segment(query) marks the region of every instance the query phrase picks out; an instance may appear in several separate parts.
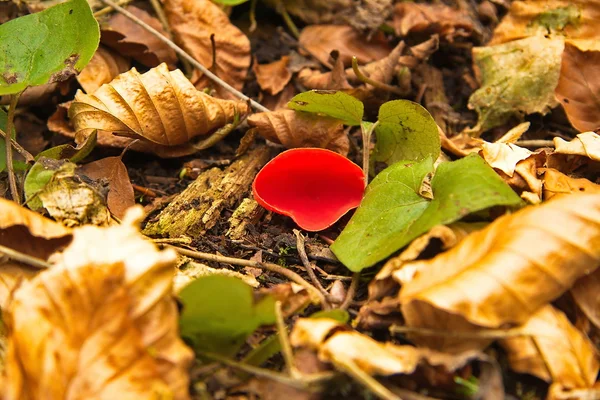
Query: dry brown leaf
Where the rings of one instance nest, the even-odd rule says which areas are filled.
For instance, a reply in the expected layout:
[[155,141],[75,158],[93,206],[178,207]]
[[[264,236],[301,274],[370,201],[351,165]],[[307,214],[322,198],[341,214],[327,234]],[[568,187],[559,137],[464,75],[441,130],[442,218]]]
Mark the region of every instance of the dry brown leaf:
[[112,132],[126,136],[141,137],[155,143],[166,146],[181,145],[200,135],[206,135],[232,122],[238,116],[247,112],[248,108],[245,102],[216,99],[196,89],[180,70],[168,71],[165,63],[140,75],[135,68],[119,76],[90,95],[78,91],[69,109],[69,115],[77,132],[85,133],[95,129]]
[[43,272],[17,290],[4,316],[8,328],[7,377],[5,391],[8,399],[143,399],[158,398],[189,399],[188,387],[189,383],[188,370],[194,355],[183,343],[178,335],[177,307],[171,295],[172,279],[176,254],[172,251],[158,251],[154,245],[143,237],[135,226],[142,218],[141,208],[134,208],[121,225],[111,228],[82,227],[75,231],[72,245],[56,258],[54,267]]
[[553,139],[555,147],[555,154],[560,154],[577,155],[587,157],[595,161],[600,161],[600,136],[593,132],[585,132],[579,134],[569,142],[557,137]]
[[543,179],[543,194],[544,200],[548,200],[556,196],[562,196],[567,194],[580,193],[589,193],[600,194],[600,185],[594,183],[584,178],[573,178],[566,175],[555,169],[549,168],[541,168],[537,171],[544,174]]
[[272,95],[275,95],[281,92],[289,82],[291,80],[292,74],[288,67],[290,61],[288,56],[284,56],[280,60],[267,64],[259,64],[255,62],[253,69],[256,75],[257,81],[261,89]]
[[115,157],[107,157],[87,164],[82,167],[80,171],[85,175],[94,180],[98,180],[105,179],[108,183],[107,205],[109,210],[120,219],[123,218],[127,209],[135,205],[134,191],[125,165],[123,164],[121,156]]
[[443,4],[420,4],[409,2],[403,2],[395,4],[394,11],[393,25],[397,34],[404,37],[412,33],[421,33],[438,34],[447,41],[452,42],[458,37],[467,37],[473,32],[473,22],[465,12],[447,6]]
[[310,113],[300,112],[292,110],[280,110],[271,112],[252,114],[247,120],[249,125],[257,129],[260,135],[268,140],[281,144],[287,148],[310,147],[316,147],[325,148],[347,156],[349,149],[349,140],[343,128],[343,124],[338,120],[333,118],[320,116]]
[[[102,43],[122,54],[132,58],[146,66],[151,68],[155,67],[164,62],[171,66],[175,65],[178,59],[176,53],[162,41],[120,13],[116,13],[108,22],[107,26],[103,26],[101,38]],[[159,20],[153,17],[145,11],[134,6],[127,6],[126,10],[130,12],[147,24],[168,38],[168,34],[164,30]]]
[[551,32],[564,35],[568,41],[582,50],[600,50],[599,32],[597,28],[597,22],[600,17],[600,1],[596,0],[527,0],[512,2],[509,12],[495,30],[489,45],[494,45],[541,34],[545,35]]
[[570,292],[577,305],[595,327],[600,328],[600,269],[598,269],[590,274],[581,278],[575,283]]
[[11,261],[0,262],[0,310],[4,310],[7,306],[14,290],[18,288],[21,284],[33,278],[41,270]]
[[261,102],[267,109],[275,111],[282,109],[288,109],[287,104],[298,92],[296,89],[294,84],[289,83],[279,94],[274,96],[266,94],[263,95]]
[[[506,325],[523,323],[542,307],[568,290],[578,278],[592,272],[598,266],[600,259],[600,195],[586,194],[575,194],[568,197],[557,198],[541,205],[527,207],[513,214],[500,217],[483,230],[472,233],[457,246],[433,259],[413,262],[408,265],[420,271],[415,278],[405,284],[399,294],[403,314],[408,326],[444,330],[476,330],[480,327],[498,328]],[[441,338],[415,337],[418,343],[447,351],[457,351],[485,345],[486,341],[467,342],[450,338]]]
[[330,90],[340,90],[351,89],[353,88],[347,80],[345,67],[341,58],[337,57],[334,62],[332,71],[323,73],[319,71],[306,68],[300,71],[298,75],[298,80],[304,87],[309,89]]
[[[242,89],[251,62],[250,49],[250,41],[239,29],[230,22],[226,14],[216,5],[209,0],[164,0],[164,9],[176,41],[180,46],[203,65],[208,68],[213,64],[213,47],[210,36],[214,34],[214,41],[216,49],[216,67],[213,72],[220,78],[238,90]],[[206,87],[211,82],[196,70],[191,81],[198,87]]]
[[581,332],[572,325],[565,314],[548,304],[540,310],[519,328],[526,332],[527,336],[511,338],[502,340],[501,344],[508,353],[508,358],[511,368],[520,373],[526,373],[534,375],[550,383],[556,383],[568,388],[582,388],[591,387],[596,380],[600,365],[594,344]]
[[366,41],[366,36],[349,26],[337,25],[312,25],[304,28],[300,34],[299,43],[303,47],[324,64],[328,63],[330,53],[335,50],[339,50],[339,54],[346,67],[351,65],[352,56],[356,56],[360,64],[363,64],[382,59],[390,53],[391,49],[387,42],[377,37],[370,41]]
[[78,82],[87,93],[91,93],[95,91],[104,84],[110,82],[121,73],[126,72],[130,67],[130,62],[120,55],[101,46],[98,49],[90,61],[77,77]]
[[600,51],[581,51],[572,44],[566,43],[562,58],[561,72],[555,94],[558,100],[565,109],[568,119],[575,128],[581,132],[592,131],[600,129],[600,78],[598,74],[598,66],[600,62]]
[[482,147],[481,155],[489,165],[504,172],[508,176],[512,177],[519,162],[530,157],[533,153],[529,150],[512,143],[490,143],[482,140],[481,149]]
[[577,389],[570,389],[566,388],[559,384],[552,384],[548,390],[546,400],[595,400],[600,398],[600,384],[596,383],[593,388]]

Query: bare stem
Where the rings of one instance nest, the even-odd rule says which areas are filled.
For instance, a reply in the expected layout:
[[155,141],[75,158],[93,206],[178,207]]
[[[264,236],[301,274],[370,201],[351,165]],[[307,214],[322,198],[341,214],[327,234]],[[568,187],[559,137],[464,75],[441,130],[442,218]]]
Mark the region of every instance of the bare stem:
[[369,182],[369,171],[370,159],[369,161],[370,153],[370,145],[372,133],[378,124],[379,120],[365,129],[364,124],[361,124],[361,128],[363,144],[363,155],[362,153],[364,178],[365,188]]
[[352,68],[357,78],[364,83],[372,85],[374,87],[396,94],[400,96],[404,96],[405,94],[400,88],[389,85],[385,83],[374,80],[368,77],[361,72],[358,66],[357,58],[354,55],[352,58]]
[[[114,10],[113,9],[113,8],[109,6],[110,7],[105,7],[102,9],[98,11],[93,14],[95,18],[97,18],[101,16],[109,13]],[[126,5],[132,1],[133,0],[121,0],[116,3],[121,6]]]
[[332,361],[338,369],[343,371],[353,378],[382,400],[402,400],[401,398],[393,393],[374,378],[368,374],[353,362],[345,360],[338,360],[334,358]]
[[[297,238],[297,250],[301,260],[314,286],[322,293],[325,298],[329,298],[329,294],[321,284],[316,275],[306,253],[305,246],[305,241],[300,231],[294,229],[293,231]],[[324,308],[329,309],[329,303],[325,303],[327,304],[323,304]]]
[[194,67],[198,69],[211,80],[242,100],[250,102],[251,106],[255,109],[262,112],[269,112],[270,110],[237,90],[217,76],[168,38],[129,12],[110,0],[100,0],[105,4],[113,8],[120,13],[142,27],[165,43],[184,59],[191,63]]
[[523,147],[540,148],[545,147],[555,147],[554,142],[551,140],[520,140],[515,143],[515,144],[520,146]]
[[360,279],[360,272],[357,272],[353,274],[351,283],[345,298],[343,302],[340,306],[339,308],[344,310],[348,308],[352,302],[356,293]]
[[11,259],[18,261],[25,264],[36,268],[43,269],[50,268],[51,266],[50,264],[43,260],[20,252],[5,246],[0,245],[0,253],[1,253],[7,256]]
[[295,272],[272,263],[267,263],[222,256],[218,255],[190,250],[174,246],[167,246],[174,249],[180,254],[197,259],[242,266],[248,266],[268,270],[279,274],[286,277],[291,281],[305,288],[311,297],[313,301],[317,301],[321,304],[325,304],[326,300],[321,292]]
[[[6,167],[8,174],[9,183],[12,199],[20,205],[21,201],[19,190],[17,184],[13,165],[12,140],[5,140],[6,158]],[[6,130],[8,133],[9,138],[13,130],[14,122],[14,117],[19,98],[21,93],[11,95],[6,126]]]
[[281,306],[281,302],[277,301],[275,304],[275,312],[278,335],[282,354],[289,374],[294,378],[300,377],[301,375],[295,366],[293,352],[291,344],[289,340],[288,333],[283,316]]
[[520,328],[506,329],[484,329],[473,331],[452,331],[423,328],[392,325],[389,329],[390,333],[394,334],[403,333],[411,333],[417,335],[439,337],[461,338],[470,339],[503,339],[513,337],[531,336],[531,334]]
[[[20,145],[14,139],[10,138],[11,143],[15,150],[21,154],[26,160],[26,162],[31,162],[35,161],[35,157]],[[8,136],[1,128],[0,130],[0,136],[1,136],[6,140]]]
[[292,34],[296,39],[299,39],[300,35],[299,31],[295,24],[291,18],[283,2],[284,1],[278,0],[277,3],[277,11],[283,18],[285,23]]

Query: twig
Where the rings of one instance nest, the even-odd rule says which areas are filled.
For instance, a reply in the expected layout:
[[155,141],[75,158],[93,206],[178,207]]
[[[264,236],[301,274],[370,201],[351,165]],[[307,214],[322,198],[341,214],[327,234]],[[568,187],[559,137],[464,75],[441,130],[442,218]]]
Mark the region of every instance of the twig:
[[[12,144],[12,140],[5,140],[6,160],[6,167],[8,175],[10,189],[12,198],[17,204],[21,204],[21,199],[16,180],[13,163]],[[6,126],[7,136],[10,137],[13,130],[15,110],[21,93],[19,93],[10,95],[10,103],[9,107]]]
[[215,83],[221,86],[235,96],[245,101],[249,101],[252,107],[261,112],[269,112],[270,110],[237,90],[214,74],[172,41],[150,26],[129,12],[110,0],[99,0],[111,7],[145,29],[165,43],[183,58],[189,62]]
[[297,378],[301,376],[301,374],[296,368],[294,363],[294,359],[293,352],[291,344],[289,340],[288,333],[283,316],[281,306],[281,301],[276,301],[275,306],[275,311],[277,330],[282,353],[286,366],[288,372],[293,378]]
[[312,299],[317,301],[322,304],[326,304],[326,299],[320,291],[304,279],[299,275],[292,271],[275,264],[241,259],[238,258],[228,257],[185,249],[174,246],[168,246],[183,255],[198,259],[206,260],[221,263],[259,268],[274,272],[284,276],[293,282],[305,288],[310,295]]
[[276,8],[277,12],[281,15],[286,25],[291,32],[295,39],[299,39],[300,35],[299,31],[290,16],[282,0],[277,0],[276,4]]
[[344,310],[348,308],[352,302],[356,293],[360,279],[360,272],[357,272],[353,274],[351,283],[345,298],[339,308]]
[[523,147],[531,147],[536,148],[549,147],[553,147],[555,146],[553,141],[549,140],[521,140],[514,143],[517,145]]
[[257,26],[256,15],[256,10],[257,0],[251,0],[250,10],[249,15],[250,23],[249,32],[252,33],[256,30]]
[[385,400],[402,400],[401,398],[393,393],[374,378],[368,374],[352,361],[343,360],[339,360],[332,355],[334,357],[332,361],[338,369],[343,371],[356,380],[379,398]]
[[132,186],[134,190],[139,192],[143,194],[142,195],[153,198],[158,197],[157,193],[150,189],[142,186],[137,185],[132,183]]
[[372,85],[374,87],[391,92],[400,96],[402,96],[405,94],[401,89],[385,83],[374,80],[364,75],[360,70],[358,66],[358,61],[356,56],[352,56],[352,68],[357,78],[364,83]]
[[[93,14],[94,17],[97,18],[101,16],[109,13],[114,10],[113,7],[107,6],[109,7],[104,7],[104,8],[98,11]],[[121,0],[116,3],[119,5],[126,5],[132,1],[134,0]]]
[[[322,293],[325,298],[329,298],[329,294],[321,284],[317,277],[309,260],[305,248],[305,241],[300,231],[294,229],[293,231],[296,236],[297,240],[297,250],[302,263],[306,270],[314,286]],[[326,309],[330,308],[329,303],[323,305]]]
[[36,268],[43,269],[50,268],[52,265],[43,260],[35,257],[33,257],[2,245],[0,245],[0,253],[1,253],[12,259],[23,263]]
[[446,337],[455,338],[478,339],[501,339],[513,337],[530,336],[532,335],[520,328],[506,329],[484,329],[468,332],[440,330],[434,329],[413,327],[392,325],[389,329],[391,334],[402,333],[412,333],[423,336]]
[[[15,140],[11,138],[10,140],[12,145],[16,151],[20,153],[26,160],[26,162],[31,162],[35,161],[35,157],[20,145]],[[1,128],[0,130],[0,136],[1,136],[6,140],[8,135]]]

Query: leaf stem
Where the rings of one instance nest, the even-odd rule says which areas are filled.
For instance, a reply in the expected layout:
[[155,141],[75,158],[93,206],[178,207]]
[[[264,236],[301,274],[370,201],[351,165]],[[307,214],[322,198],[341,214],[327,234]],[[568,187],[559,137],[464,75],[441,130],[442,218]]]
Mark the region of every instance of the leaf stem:
[[[11,143],[15,150],[18,152],[25,158],[26,162],[31,162],[35,161],[35,157],[20,145],[14,139],[10,138]],[[0,130],[0,136],[1,136],[6,140],[8,136],[1,128]]]
[[340,306],[339,308],[344,310],[348,308],[352,302],[356,293],[357,288],[360,281],[360,272],[357,272],[353,274],[351,283],[345,298],[343,302]]
[[[305,248],[305,242],[304,238],[299,230],[295,229],[294,228],[293,232],[296,236],[297,240],[296,244],[297,250],[303,265],[313,284],[323,295],[327,299],[329,298],[329,294],[321,284],[317,277],[309,260]],[[329,302],[322,305],[326,309],[331,308]]]
[[237,90],[217,76],[168,38],[129,12],[110,0],[99,0],[103,3],[113,8],[118,12],[122,14],[155,36],[171,48],[184,59],[191,63],[194,67],[198,69],[211,80],[242,100],[250,102],[251,106],[255,109],[262,112],[269,112],[270,110]]
[[294,359],[293,352],[291,344],[289,340],[287,328],[283,317],[281,305],[281,301],[275,301],[275,311],[277,330],[282,353],[286,366],[287,371],[293,378],[297,378],[301,376],[300,372],[296,368],[294,363]]
[[[93,14],[94,17],[97,18],[101,16],[109,13],[114,10],[113,7],[107,6],[109,7],[105,7],[98,11]],[[117,4],[122,6],[126,5],[132,1],[134,0],[121,0],[117,2]]]
[[33,267],[41,269],[51,268],[50,264],[43,260],[20,252],[5,246],[0,245],[0,253],[5,255],[12,259]]
[[374,80],[368,77],[361,72],[358,66],[358,62],[356,56],[352,56],[352,68],[357,78],[365,84],[369,84],[376,88],[377,88],[396,94],[400,96],[404,96],[406,94],[401,89],[385,83]]
[[[22,203],[21,202],[20,194],[18,188],[14,171],[13,163],[12,144],[12,140],[5,140],[6,158],[6,167],[8,174],[9,183],[12,199],[18,204]],[[10,102],[6,126],[7,136],[10,137],[13,130],[15,112],[21,92],[10,95]]]
[[365,187],[367,187],[369,182],[369,173],[370,159],[369,161],[370,153],[370,145],[372,133],[378,124],[380,122],[378,121],[368,126],[365,130],[365,124],[360,124],[361,128],[363,144],[363,155],[362,153],[364,179]]

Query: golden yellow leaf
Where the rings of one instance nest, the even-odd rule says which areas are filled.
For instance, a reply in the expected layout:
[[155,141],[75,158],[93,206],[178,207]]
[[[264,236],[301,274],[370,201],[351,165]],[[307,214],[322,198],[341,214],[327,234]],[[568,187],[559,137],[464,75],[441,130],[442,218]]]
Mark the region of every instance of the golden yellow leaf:
[[592,273],[581,278],[575,283],[570,292],[574,300],[577,305],[593,325],[600,329],[600,269],[598,269]]
[[600,137],[597,133],[591,132],[585,132],[579,134],[569,142],[568,142],[558,137],[554,137],[555,153],[561,154],[578,155],[590,158],[591,160],[600,161]]
[[512,369],[520,373],[526,373],[534,375],[550,383],[557,383],[567,388],[580,388],[591,387],[596,380],[600,365],[594,344],[581,332],[574,327],[563,313],[549,305],[542,308],[520,327],[528,335],[501,340],[501,344],[507,352],[510,365]]
[[[165,0],[164,9],[176,41],[179,45],[208,69],[213,63],[213,46],[210,35],[214,35],[216,57],[214,74],[238,90],[242,89],[251,62],[250,49],[250,41],[239,29],[230,22],[226,14],[215,4],[208,0]],[[197,87],[206,87],[210,82],[196,70],[192,80]]]
[[160,251],[140,234],[136,225],[142,217],[141,207],[132,209],[120,226],[105,229],[89,226],[75,229],[73,243],[55,258],[55,266],[43,272],[19,288],[4,315],[8,330],[8,346],[6,362],[6,393],[8,399],[153,399],[158,398],[189,399],[188,387],[189,383],[188,370],[194,354],[179,339],[177,308],[171,294],[176,255],[172,250]]
[[77,77],[79,83],[87,93],[91,93],[95,91],[104,84],[110,82],[117,76],[130,68],[130,62],[120,55],[101,46],[98,49],[90,61]]
[[508,176],[512,177],[519,162],[526,159],[532,155],[533,153],[529,150],[512,143],[490,143],[482,140],[481,149],[482,147],[481,155],[489,165],[504,172]]
[[12,293],[17,287],[25,281],[33,278],[40,270],[11,261],[0,263],[0,309],[5,309]]
[[[408,326],[414,327],[449,330],[475,330],[479,327],[495,328],[523,323],[542,307],[571,288],[577,279],[594,271],[598,266],[600,259],[600,195],[588,194],[578,194],[559,198],[537,206],[531,206],[513,214],[500,217],[483,230],[472,233],[457,246],[430,260],[416,261],[410,265],[419,271],[415,278],[405,284],[399,294],[402,311]],[[422,336],[414,338],[421,344],[453,351],[482,346],[486,342],[470,343],[465,341],[447,340]]]
[[200,135],[206,135],[230,123],[238,116],[247,112],[248,108],[244,102],[216,99],[196,89],[180,70],[168,71],[166,64],[162,64],[140,75],[135,68],[118,76],[110,83],[102,86],[92,94],[88,95],[78,91],[69,109],[69,115],[77,132],[85,132],[95,129],[112,132],[126,136],[140,137],[161,145],[172,146],[183,144]]
[[287,148],[310,147],[326,148],[346,156],[349,150],[349,140],[343,128],[343,124],[337,119],[288,109],[264,113],[253,114],[247,119],[250,126],[256,128],[261,136],[276,143],[280,143]]
[[584,178],[573,178],[566,175],[555,169],[549,168],[546,169],[542,168],[538,172],[544,173],[543,180],[543,192],[544,200],[548,200],[556,196],[577,193],[600,193],[600,186]]
[[289,56],[283,56],[280,60],[265,64],[259,64],[255,62],[253,69],[256,75],[257,81],[261,89],[272,95],[275,95],[281,92],[291,79],[292,73],[288,67],[290,60]]

